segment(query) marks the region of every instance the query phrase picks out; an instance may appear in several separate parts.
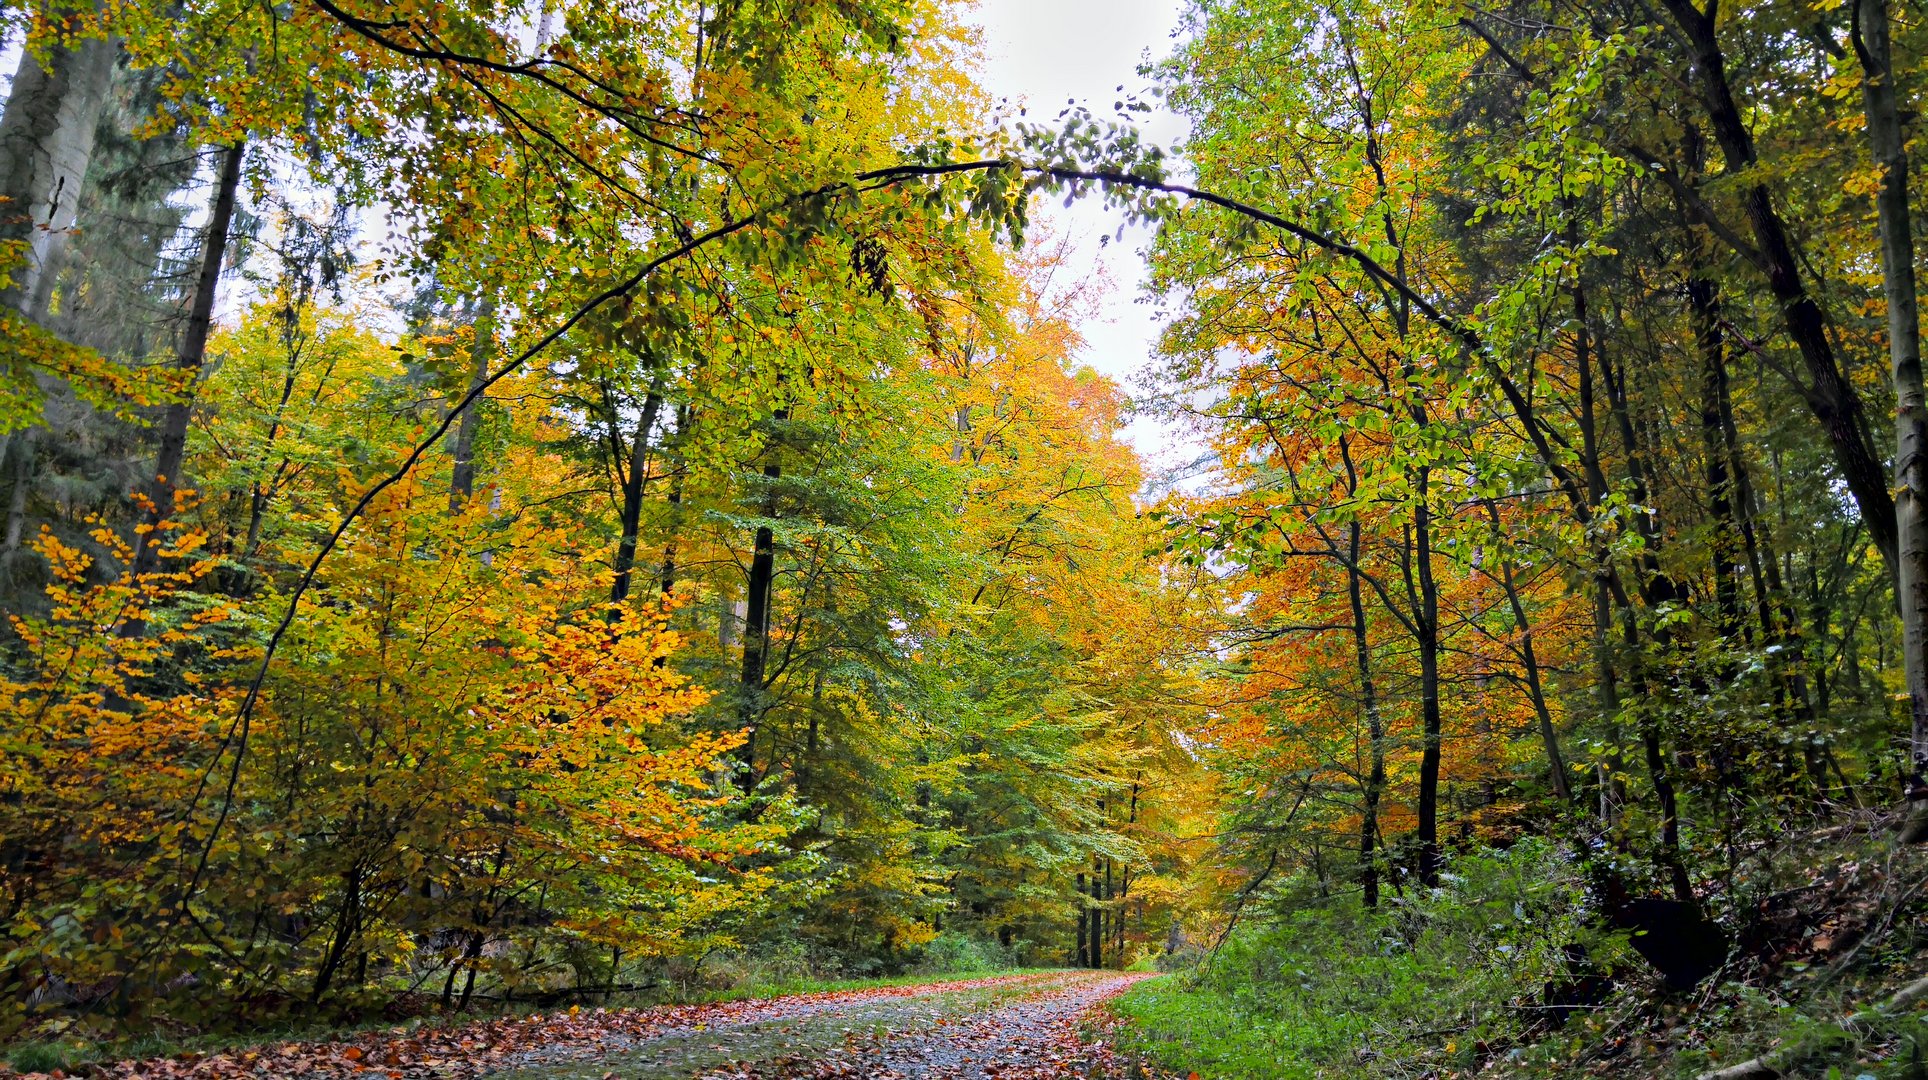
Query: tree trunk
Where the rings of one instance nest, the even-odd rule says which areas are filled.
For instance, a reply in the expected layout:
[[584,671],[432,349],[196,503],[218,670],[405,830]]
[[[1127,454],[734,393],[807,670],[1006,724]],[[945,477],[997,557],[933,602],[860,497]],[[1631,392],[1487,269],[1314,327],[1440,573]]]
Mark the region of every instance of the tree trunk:
[[1716,284],[1697,275],[1689,279],[1686,288],[1690,318],[1698,352],[1702,361],[1700,411],[1704,476],[1709,498],[1709,510],[1714,530],[1710,550],[1719,633],[1730,648],[1743,629],[1736,572],[1741,560],[1731,478],[1723,424],[1723,400],[1726,380],[1723,336],[1720,324]]
[[[449,511],[451,515],[460,513],[473,493],[475,473],[473,461],[474,442],[480,419],[482,399],[478,396],[462,408],[453,446],[453,464],[449,496]],[[492,295],[482,299],[474,320],[471,356],[471,378],[464,395],[475,394],[487,380],[494,351],[494,299]]]
[[662,379],[659,375],[653,379],[646,397],[632,445],[622,493],[623,501],[620,518],[621,534],[614,564],[615,576],[611,592],[611,603],[621,604],[630,593],[643,501],[646,490],[650,451],[650,435],[656,424],[662,404],[661,389]]
[[224,148],[209,224],[188,320],[175,364],[190,382],[181,391],[184,399],[168,406],[162,421],[156,465],[149,490],[146,520],[149,532],[138,538],[133,573],[137,576],[157,570],[162,539],[157,530],[161,522],[172,515],[184,460],[196,380],[203,365],[217,288],[225,259],[245,150],[243,142]]
[[[1562,804],[1570,802],[1572,795],[1557,731],[1547,703],[1530,625],[1520,599],[1511,559],[1501,555],[1501,580],[1515,625],[1520,634],[1520,655],[1530,700],[1534,708],[1547,758],[1551,786]],[[1503,541],[1500,518],[1495,504],[1489,499],[1486,504],[1489,518],[1494,527],[1496,540]]]
[[1902,835],[1909,843],[1928,839],[1928,690],[1928,395],[1924,389],[1909,199],[1909,169],[1892,60],[1888,0],[1857,0],[1854,10],[1854,44],[1864,72],[1864,100],[1873,160],[1882,177],[1876,199],[1893,385],[1896,401],[1895,511],[1897,596],[1903,622],[1903,660],[1910,706],[1910,774],[1906,791],[1911,810]]
[[1419,592],[1415,623],[1417,628],[1420,665],[1423,738],[1417,803],[1420,881],[1428,887],[1437,885],[1443,861],[1438,835],[1439,786],[1443,738],[1440,697],[1438,591],[1432,568],[1432,527],[1429,500],[1429,468],[1421,467],[1417,472],[1414,534]]
[[1092,902],[1087,913],[1088,931],[1090,947],[1090,967],[1094,969],[1102,968],[1104,964],[1104,946],[1102,934],[1102,909],[1096,905],[1101,901],[1099,871],[1101,859],[1095,853],[1092,860],[1090,897]]
[[[34,459],[38,449],[38,438],[34,430],[30,429],[20,433],[20,437],[11,445],[14,465],[14,481],[8,502],[4,538],[0,543],[0,551],[10,553],[18,550],[23,540],[29,500],[34,474]],[[5,453],[0,450],[0,463],[7,459]]]
[[[1364,906],[1376,908],[1379,896],[1379,876],[1376,849],[1379,835],[1378,812],[1386,781],[1385,739],[1384,722],[1373,675],[1360,560],[1362,556],[1362,527],[1356,519],[1348,523],[1348,597],[1351,610],[1355,660],[1360,680],[1361,707],[1368,726],[1369,752],[1368,772],[1362,795],[1363,804],[1360,828],[1360,873]],[[1339,446],[1346,469],[1349,495],[1357,492],[1357,476],[1346,440],[1341,438]]]
[[[680,461],[671,475],[667,501],[669,505],[668,539],[666,540],[660,581],[661,592],[666,598],[673,592],[676,576],[677,541],[682,523],[682,505],[687,469],[686,463]],[[676,445],[681,446],[688,437],[693,414],[689,405],[682,405],[677,410]]]
[[1076,892],[1079,898],[1075,914],[1077,938],[1076,951],[1076,967],[1087,968],[1091,966],[1087,932],[1088,926],[1085,910],[1085,875],[1081,870],[1076,875],[1075,884]]
[[311,992],[310,1004],[318,1004],[324,999],[344,961],[349,947],[360,932],[362,867],[359,861],[344,872],[341,906],[338,910],[334,934],[318,970]]
[[[762,472],[767,484],[762,507],[765,523],[755,530],[751,564],[747,582],[748,592],[740,682],[741,703],[739,713],[740,724],[747,732],[746,740],[739,752],[744,767],[738,779],[745,792],[755,785],[755,739],[762,710],[769,641],[771,587],[774,575],[774,533],[767,521],[776,515],[775,483],[782,475],[774,441],[767,451],[772,456]],[[779,423],[787,418],[787,411],[779,409],[774,416]]]
[[[1741,194],[1756,248],[1750,257],[1765,278],[1779,308],[1786,331],[1803,358],[1811,384],[1803,390],[1808,406],[1823,428],[1844,481],[1875,544],[1893,575],[1899,573],[1899,544],[1895,502],[1860,399],[1838,363],[1829,338],[1825,313],[1806,288],[1793,247],[1766,184],[1756,182]],[[1687,0],[1664,0],[1691,45],[1694,55],[1691,70],[1701,83],[1703,102],[1729,174],[1745,174],[1758,162],[1753,139],[1728,79],[1714,19]],[[1886,185],[1899,191],[1905,220],[1905,169],[1898,149],[1892,163],[1900,168]],[[1898,241],[1906,249],[1906,233]],[[1885,193],[1877,202],[1892,201]]]
[[100,115],[107,100],[120,47],[117,40],[86,39],[70,47],[54,46],[44,66],[29,49],[23,49],[0,127],[0,208],[0,242],[25,242],[25,263],[12,271],[12,282],[0,295],[0,302],[35,320],[43,316],[58,252],[74,223],[79,197],[93,153]]

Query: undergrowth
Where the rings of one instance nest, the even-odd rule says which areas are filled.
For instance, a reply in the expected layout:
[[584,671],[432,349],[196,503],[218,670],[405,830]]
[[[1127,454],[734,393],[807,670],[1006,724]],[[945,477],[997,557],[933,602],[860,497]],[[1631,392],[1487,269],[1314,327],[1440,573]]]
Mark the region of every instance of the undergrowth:
[[[1928,1080],[1928,1025],[1919,1003],[1888,1012],[1876,1007],[1923,974],[1922,945],[1928,938],[1928,852],[1897,848],[1884,830],[1859,820],[1761,847],[1705,889],[1707,905],[1734,943],[1725,968],[1689,993],[1669,992],[1622,935],[1604,932],[1573,855],[1543,840],[1457,856],[1440,888],[1385,895],[1378,910],[1366,910],[1354,895],[1300,880],[1278,891],[1267,910],[1243,912],[1239,929],[1188,971],[1142,984],[1114,1002],[1124,1048],[1203,1079],[1325,1077],[1692,1077],[1766,1054],[1779,1075],[1848,1080]],[[1606,1000],[1569,1010],[1547,1008],[1548,992],[1570,984],[1575,943],[1614,981]]]

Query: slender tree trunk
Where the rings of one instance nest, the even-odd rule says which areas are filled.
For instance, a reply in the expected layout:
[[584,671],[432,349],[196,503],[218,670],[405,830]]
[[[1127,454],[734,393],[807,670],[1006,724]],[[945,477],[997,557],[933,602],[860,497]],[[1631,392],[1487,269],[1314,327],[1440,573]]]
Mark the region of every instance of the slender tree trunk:
[[611,592],[611,602],[621,604],[629,594],[638,541],[641,513],[648,477],[650,450],[650,436],[656,424],[662,404],[660,375],[653,379],[645,400],[629,457],[629,464],[624,479],[620,523],[622,531],[614,564],[615,576]]
[[[1127,917],[1129,893],[1132,877],[1131,865],[1121,867],[1119,888],[1116,896],[1117,902],[1113,917],[1115,940],[1113,955],[1123,962],[1127,940]],[[1136,826],[1139,804],[1140,785],[1135,780],[1131,788],[1127,822],[1128,826]]]
[[1417,472],[1415,491],[1414,535],[1419,593],[1415,623],[1418,631],[1423,737],[1417,805],[1417,834],[1420,847],[1419,877],[1423,885],[1436,886],[1443,861],[1438,834],[1439,787],[1443,737],[1440,695],[1438,592],[1432,566],[1432,522],[1429,491],[1430,468],[1422,467]]
[[1090,882],[1091,887],[1090,896],[1092,902],[1087,917],[1090,948],[1090,967],[1096,969],[1104,967],[1104,949],[1102,933],[1102,910],[1098,905],[1101,901],[1099,871],[1101,861],[1099,856],[1093,855]]
[[1088,943],[1088,921],[1085,908],[1086,898],[1085,875],[1081,869],[1076,875],[1075,888],[1079,898],[1075,916],[1077,937],[1076,952],[1076,966],[1080,968],[1091,967]]
[[[1660,733],[1648,708],[1636,708],[1638,732],[1661,820],[1658,855],[1656,860],[1666,872],[1676,899],[1684,903],[1697,904],[1680,849],[1679,816],[1678,800]],[[1633,610],[1624,607],[1621,611],[1623,638],[1629,662],[1635,669],[1635,683],[1653,698],[1657,689],[1648,682],[1648,665],[1639,659],[1641,646],[1637,620]]]
[[[1520,654],[1530,701],[1534,708],[1547,758],[1551,786],[1562,804],[1571,802],[1572,794],[1556,728],[1545,695],[1531,628],[1520,597],[1511,559],[1503,556],[1499,560],[1501,564],[1501,581],[1515,625],[1520,635]],[[1496,540],[1502,540],[1500,519],[1496,505],[1489,499],[1485,505],[1494,528]]]
[[[764,686],[769,644],[771,590],[774,574],[774,532],[768,522],[776,513],[775,483],[782,476],[774,442],[766,452],[771,456],[763,471],[766,485],[762,513],[767,522],[756,529],[747,584],[748,592],[740,683],[741,701],[739,719],[748,736],[739,753],[744,766],[739,781],[746,791],[755,785],[755,743],[763,707]],[[787,418],[787,410],[778,410],[774,418],[780,423]]]
[[[1601,719],[1607,726],[1612,753],[1599,767],[1599,817],[1603,826],[1610,827],[1618,820],[1619,808],[1625,804],[1624,779],[1625,767],[1620,754],[1619,719],[1621,700],[1612,642],[1615,587],[1615,572],[1611,543],[1606,535],[1595,535],[1593,546],[1595,590],[1594,635],[1595,686]],[[1575,328],[1574,346],[1581,441],[1581,465],[1585,478],[1589,519],[1606,498],[1610,491],[1600,448],[1597,396],[1591,333],[1586,314],[1585,292],[1577,286],[1572,290]],[[1577,227],[1571,227],[1570,238],[1577,238]]]
[[[1810,726],[1813,714],[1808,694],[1800,627],[1788,607],[1771,554],[1763,567],[1762,542],[1755,529],[1755,498],[1733,414],[1717,284],[1701,275],[1697,267],[1688,284],[1689,313],[1702,361],[1701,417],[1711,513],[1715,522],[1716,605],[1722,636],[1748,638],[1748,625],[1740,618],[1736,567],[1744,559],[1757,601],[1756,615],[1763,640],[1772,646],[1768,661],[1775,678],[1777,705],[1786,713],[1789,726]],[[1690,126],[1683,147],[1684,157],[1695,174],[1702,169],[1702,145],[1697,129]]]
[[[453,465],[449,495],[449,513],[459,514],[473,494],[475,474],[473,459],[475,437],[479,426],[482,400],[478,397],[465,406],[456,429],[453,447]],[[471,355],[471,378],[464,395],[475,394],[486,381],[489,374],[495,346],[495,302],[492,294],[482,300],[474,319]]]
[[311,993],[311,1004],[318,1004],[324,999],[346,956],[348,948],[360,931],[362,866],[357,863],[344,873],[342,901],[337,914],[335,932],[317,973]]
[[1697,275],[1687,282],[1688,307],[1698,352],[1702,360],[1700,412],[1704,475],[1713,527],[1710,556],[1714,581],[1718,630],[1730,647],[1743,630],[1736,573],[1741,557],[1723,425],[1722,399],[1726,383],[1724,348],[1715,283]]
[[[1807,404],[1823,428],[1844,481],[1875,544],[1893,575],[1899,573],[1899,543],[1895,504],[1880,454],[1876,451],[1862,400],[1840,367],[1827,332],[1827,316],[1805,286],[1799,262],[1767,186],[1759,181],[1740,192],[1755,244],[1751,256],[1777,302],[1788,337],[1798,348],[1808,372]],[[1698,9],[1691,0],[1663,0],[1693,49],[1692,75],[1698,78],[1716,142],[1720,145],[1728,173],[1738,175],[1750,172],[1758,161],[1752,134],[1734,95],[1718,39],[1715,17]],[[1905,168],[1897,179],[1905,213]]]
[[23,49],[0,126],[0,214],[0,242],[26,242],[25,264],[13,269],[11,283],[0,295],[0,303],[36,320],[43,316],[59,251],[74,224],[79,197],[94,150],[101,113],[108,97],[120,48],[117,40],[85,39],[69,47],[54,46],[43,66],[30,49]]
[[813,676],[812,692],[804,746],[802,754],[793,770],[795,787],[800,796],[807,797],[810,791],[812,771],[820,745],[820,724],[823,708],[824,674],[819,669]]
[[265,517],[283,473],[289,463],[284,456],[272,473],[267,473],[267,461],[272,456],[291,399],[297,374],[298,353],[291,351],[284,375],[281,394],[267,434],[266,442],[257,460],[256,470],[248,492],[249,520],[242,551],[244,558],[252,559],[257,552],[265,524]]
[[[672,594],[676,579],[677,544],[682,522],[682,506],[687,469],[686,462],[679,461],[671,474],[667,502],[669,506],[668,537],[665,544],[660,581],[660,592],[666,597]],[[690,405],[683,405],[677,409],[676,445],[681,446],[688,438],[693,415]]]
[[1903,656],[1910,707],[1910,772],[1907,795],[1911,809],[1902,836],[1908,843],[1928,839],[1928,718],[1928,392],[1924,391],[1919,319],[1909,201],[1909,170],[1890,36],[1888,0],[1857,0],[1854,10],[1854,44],[1864,72],[1864,101],[1873,160],[1882,178],[1876,198],[1893,385],[1896,401],[1895,510],[1897,595],[1903,623]]
[[[1360,565],[1362,554],[1362,527],[1356,519],[1348,523],[1348,598],[1351,610],[1355,660],[1360,681],[1361,708],[1367,722],[1369,746],[1368,770],[1363,792],[1360,831],[1360,873],[1364,904],[1368,907],[1377,907],[1380,883],[1376,848],[1379,835],[1379,807],[1386,781],[1385,730],[1374,676]],[[1357,491],[1357,476],[1346,439],[1340,439],[1341,455],[1346,467],[1349,494]]]
[[176,365],[190,384],[182,389],[183,400],[169,405],[163,417],[155,469],[149,490],[146,523],[150,530],[138,539],[133,571],[136,576],[156,570],[162,541],[156,530],[162,521],[172,515],[184,461],[195,388],[205,357],[217,289],[227,249],[245,151],[243,142],[224,148],[196,286]]
[[[14,480],[8,503],[4,539],[0,544],[0,550],[11,553],[19,549],[23,540],[29,500],[34,474],[34,459],[38,449],[38,437],[33,429],[22,432],[13,444]],[[0,462],[5,460],[5,452],[0,450]]]

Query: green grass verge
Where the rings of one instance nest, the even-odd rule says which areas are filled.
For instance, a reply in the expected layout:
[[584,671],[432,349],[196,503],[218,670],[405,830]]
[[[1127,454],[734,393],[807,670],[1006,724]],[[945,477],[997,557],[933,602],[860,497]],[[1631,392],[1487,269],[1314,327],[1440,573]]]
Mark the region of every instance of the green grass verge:
[[1113,1031],[1119,1049],[1129,1056],[1142,1057],[1180,1075],[1195,1072],[1204,1080],[1264,1077],[1291,1080],[1329,1075],[1306,1063],[1305,1042],[1324,1043],[1347,1037],[1343,1025],[1296,1026],[1284,1017],[1256,1016],[1236,1011],[1224,998],[1193,986],[1190,976],[1182,974],[1144,981],[1109,1003],[1112,1012],[1130,1023]]

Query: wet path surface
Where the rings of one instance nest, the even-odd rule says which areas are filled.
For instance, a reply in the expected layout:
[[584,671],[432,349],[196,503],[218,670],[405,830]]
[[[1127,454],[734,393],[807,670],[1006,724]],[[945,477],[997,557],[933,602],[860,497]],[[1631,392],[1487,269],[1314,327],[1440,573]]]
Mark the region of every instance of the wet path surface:
[[1144,1080],[1144,1066],[1116,1059],[1106,1045],[1106,1016],[1094,1009],[1145,976],[1091,971],[1064,971],[819,993],[743,1002],[612,1009],[583,1008],[449,1024],[408,1023],[319,1039],[256,1043],[214,1052],[95,1063],[87,1075],[104,1080],[500,1080],[953,1080]]
[[1143,977],[1110,973],[1070,972],[769,1000],[687,1010],[687,1015],[650,1030],[613,1031],[603,1041],[531,1048],[483,1074],[495,1080],[742,1080],[860,1077],[929,1080],[1105,1076],[1110,1070],[1104,1049],[1081,1042],[1079,1028],[1089,1010]]

